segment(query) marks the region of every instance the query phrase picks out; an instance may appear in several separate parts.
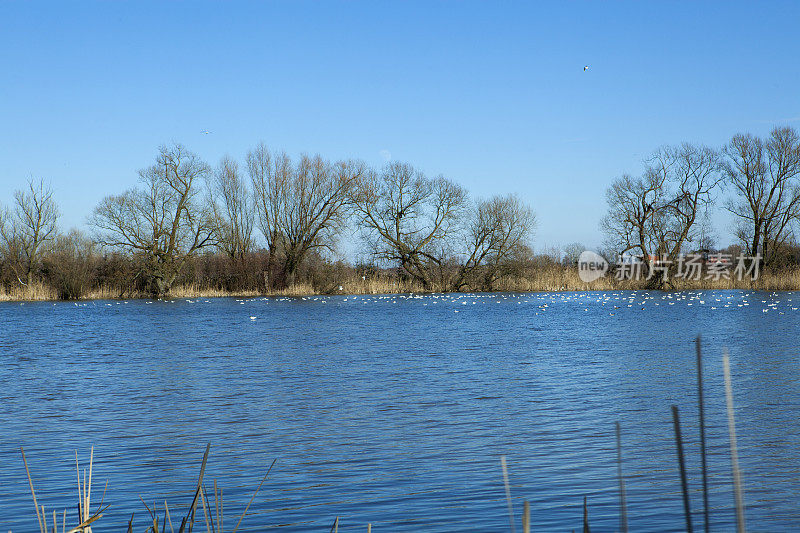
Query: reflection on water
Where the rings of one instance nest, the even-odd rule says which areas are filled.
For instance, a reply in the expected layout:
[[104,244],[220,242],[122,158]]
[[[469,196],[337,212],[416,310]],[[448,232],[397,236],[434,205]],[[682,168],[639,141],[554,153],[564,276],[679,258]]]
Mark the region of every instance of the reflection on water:
[[339,515],[342,531],[363,531],[368,521],[380,531],[495,531],[508,529],[499,456],[506,455],[516,512],[529,499],[534,530],[580,529],[583,495],[588,496],[590,521],[600,531],[618,527],[613,422],[621,421],[630,528],[634,531],[680,531],[684,522],[669,405],[680,406],[696,526],[702,526],[693,336],[704,334],[712,519],[717,529],[728,530],[734,525],[720,358],[723,345],[730,347],[748,523],[760,531],[800,529],[800,434],[795,430],[800,410],[798,339],[800,293],[714,292],[651,293],[637,292],[344,297],[57,303],[0,303],[0,430],[0,530],[31,531],[37,527],[18,446],[25,446],[41,503],[49,509],[73,506],[75,488],[74,449],[84,457],[95,445],[95,502],[107,478],[109,510],[97,525],[106,531],[120,530],[134,511],[146,527],[142,502],[169,501],[171,509],[188,506],[206,442],[213,444],[206,476],[223,486],[226,516],[239,514],[274,457],[279,460],[243,523],[253,531],[279,525],[293,531],[321,531]]

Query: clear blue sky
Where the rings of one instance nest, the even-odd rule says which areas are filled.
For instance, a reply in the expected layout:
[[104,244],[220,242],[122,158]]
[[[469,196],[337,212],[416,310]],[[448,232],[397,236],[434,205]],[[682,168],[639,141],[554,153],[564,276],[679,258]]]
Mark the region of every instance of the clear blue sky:
[[[62,209],[62,227],[85,227],[86,217],[102,197],[136,185],[136,170],[150,164],[160,143],[178,140],[213,164],[225,153],[240,158],[259,141],[294,154],[316,151],[330,158],[359,158],[377,166],[383,163],[382,150],[433,175],[440,173],[465,185],[477,197],[516,191],[538,214],[537,248],[580,241],[593,246],[603,241],[597,223],[605,211],[604,190],[622,172],[638,173],[642,158],[660,145],[689,141],[719,146],[740,130],[764,135],[774,124],[800,125],[800,2],[623,2],[485,3],[347,2],[168,2],[0,2],[0,202],[7,204],[29,174],[51,181]],[[723,216],[717,217],[718,244],[732,241]]]

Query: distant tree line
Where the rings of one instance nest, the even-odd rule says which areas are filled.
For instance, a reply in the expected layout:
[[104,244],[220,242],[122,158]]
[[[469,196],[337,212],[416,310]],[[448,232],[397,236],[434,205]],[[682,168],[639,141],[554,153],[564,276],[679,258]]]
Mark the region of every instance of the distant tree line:
[[[12,205],[0,208],[0,284],[6,291],[43,284],[55,290],[60,298],[79,298],[98,287],[122,295],[166,296],[175,286],[192,286],[227,292],[269,292],[286,290],[299,284],[324,292],[338,286],[341,280],[387,276],[426,291],[492,290],[512,279],[536,277],[541,270],[556,265],[573,267],[585,247],[578,242],[534,256],[530,245],[537,218],[531,208],[512,194],[474,201],[460,184],[443,177],[429,177],[406,163],[392,162],[377,170],[359,161],[329,161],[319,156],[303,156],[294,160],[261,144],[249,151],[241,164],[227,155],[214,168],[178,143],[161,147],[152,165],[139,171],[138,184],[126,191],[105,197],[89,216],[89,233],[58,231],[59,210],[51,189],[41,180],[30,179],[24,189],[15,192]],[[780,126],[764,138],[738,133],[720,150],[688,143],[660,148],[646,159],[640,175],[624,175],[613,181],[606,191],[608,210],[600,225],[607,239],[603,252],[612,262],[620,253],[640,256],[646,273],[662,261],[675,270],[679,253],[715,251],[709,215],[717,202],[734,217],[736,243],[727,250],[761,258],[761,269],[774,270],[800,265],[796,231],[800,215],[800,137],[794,128]],[[358,232],[367,260],[356,266],[335,260],[337,245],[348,228]],[[652,282],[659,287],[665,286],[659,277]]]
[[[295,161],[284,153],[272,153],[262,144],[247,153],[244,166],[226,156],[213,168],[180,144],[162,146],[152,165],[139,171],[138,186],[104,198],[89,217],[90,234],[57,232],[59,211],[51,190],[42,180],[29,180],[26,190],[16,192],[13,205],[0,210],[0,282],[7,289],[45,282],[56,289],[61,298],[78,298],[94,287],[113,288],[123,294],[168,295],[176,284],[192,283],[225,291],[255,290],[262,292],[285,289],[300,282],[320,288],[349,273],[362,272],[362,279],[378,270],[391,271],[426,290],[492,289],[497,281],[514,270],[513,262],[531,256],[530,240],[535,226],[534,212],[515,195],[498,196],[487,200],[471,200],[463,187],[443,177],[430,178],[407,164],[391,163],[377,171],[358,161],[332,161],[304,155]],[[369,253],[370,265],[356,267],[332,261],[339,239],[347,227],[357,228]]]
[[[695,250],[708,251],[713,247],[708,217],[718,193],[728,192],[729,198],[722,206],[733,215],[735,222],[734,233],[738,241],[734,248],[749,257],[760,257],[761,267],[773,269],[796,263],[798,249],[795,231],[800,217],[800,137],[793,127],[775,127],[765,139],[748,134],[737,134],[719,150],[687,143],[657,150],[645,163],[643,172],[639,176],[624,175],[613,182],[606,192],[608,211],[601,224],[607,239],[608,251],[617,254],[632,254],[640,257],[646,274],[654,267],[653,262],[660,261],[668,265],[669,272],[677,268],[679,254]],[[653,282],[659,286],[669,282],[658,276]]]

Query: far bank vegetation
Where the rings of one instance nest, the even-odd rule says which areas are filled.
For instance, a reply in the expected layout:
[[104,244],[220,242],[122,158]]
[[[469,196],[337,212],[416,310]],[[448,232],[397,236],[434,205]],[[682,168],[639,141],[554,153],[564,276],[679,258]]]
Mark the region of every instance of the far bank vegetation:
[[[329,161],[321,157],[304,155],[294,159],[261,144],[251,149],[241,161],[226,156],[213,167],[180,144],[163,145],[128,190],[104,197],[88,218],[88,231],[59,231],[59,205],[46,181],[32,178],[14,194],[12,205],[0,206],[0,299],[57,299],[334,293],[363,293],[518,290],[522,291],[645,288],[733,288],[800,289],[800,251],[794,233],[800,214],[800,138],[793,128],[775,128],[766,139],[739,133],[720,149],[687,144],[660,148],[646,161],[640,176],[625,175],[612,182],[607,191],[608,211],[601,224],[607,240],[601,252],[611,263],[622,253],[641,255],[647,275],[653,256],[674,259],[682,253],[760,254],[762,275],[756,282],[725,279],[659,283],[652,280],[618,281],[611,275],[588,284],[579,280],[576,258],[586,248],[578,243],[534,253],[535,212],[513,193],[475,199],[458,183],[442,176],[429,176],[406,163],[390,162],[378,170],[354,160]],[[735,244],[722,250],[715,248],[709,213],[719,206],[733,215]],[[342,260],[341,242],[358,245],[357,262]]]

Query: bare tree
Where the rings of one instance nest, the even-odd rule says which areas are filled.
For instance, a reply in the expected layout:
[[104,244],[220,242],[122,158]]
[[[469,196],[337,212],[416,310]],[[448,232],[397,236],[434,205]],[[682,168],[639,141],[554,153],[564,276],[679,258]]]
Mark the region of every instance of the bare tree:
[[267,242],[270,253],[270,262],[280,257],[282,274],[279,284],[285,286],[293,284],[298,269],[311,250],[332,250],[346,222],[347,208],[353,183],[363,174],[363,164],[347,162],[328,163],[319,156],[311,157],[303,155],[295,166],[286,154],[272,155],[262,144],[248,154],[248,168],[253,184],[260,228]]
[[[284,211],[286,200],[288,196],[288,184],[291,179],[292,170],[290,158],[284,153],[273,156],[262,142],[247,154],[247,165],[253,189],[255,210],[258,216],[258,225],[266,241],[268,252],[266,272],[268,276],[274,276],[280,231],[277,214]],[[270,279],[265,283],[269,285],[274,281]]]
[[254,226],[251,195],[240,172],[236,161],[227,156],[222,158],[219,165],[211,177],[211,184],[209,188],[211,196],[210,204],[214,213],[219,233],[217,238],[219,248],[232,259],[241,259],[252,250],[253,244],[252,234]]
[[[678,147],[670,147],[659,149],[649,161],[641,178],[636,178],[626,175],[615,181],[606,192],[609,210],[601,225],[612,246],[622,255],[633,250],[642,260],[646,274],[651,272],[656,260],[668,272],[674,272],[679,254],[684,250],[684,245],[697,239],[697,224],[713,200],[712,193],[722,179],[720,160],[717,153],[709,148],[685,144]],[[664,277],[654,278],[654,284],[664,283]]]
[[561,262],[566,266],[574,267],[578,265],[579,259],[581,254],[588,249],[583,243],[577,242],[573,242],[563,247],[564,254]]
[[474,213],[467,229],[466,238],[467,245],[465,258],[459,268],[452,288],[457,291],[463,289],[469,282],[470,278],[479,273],[482,279],[479,286],[486,290],[491,290],[494,283],[505,273],[504,268],[509,260],[527,248],[527,243],[535,226],[536,219],[533,211],[516,196],[496,196],[488,200],[478,202]]
[[450,238],[458,231],[457,223],[466,205],[468,195],[462,187],[442,177],[430,179],[410,166],[402,163],[389,163],[381,173],[371,172],[365,173],[353,191],[353,206],[372,246],[374,254],[380,259],[397,262],[402,269],[427,289],[431,287],[435,269],[441,266],[451,245]]
[[0,214],[0,243],[3,249],[3,253],[21,285],[29,286],[33,280],[33,273],[40,261],[44,246],[56,237],[59,210],[55,202],[51,188],[41,180],[35,181],[31,178],[26,189],[14,191],[14,207]]
[[614,181],[606,193],[609,210],[601,222],[601,227],[607,238],[610,247],[620,254],[624,254],[633,251],[645,261],[649,272],[651,252],[658,248],[657,238],[651,231],[652,221],[656,216],[656,210],[666,204],[665,197],[664,184],[655,172],[645,172],[641,178],[635,178],[627,174]]
[[98,233],[97,240],[102,245],[121,249],[140,256],[143,260],[143,268],[139,273],[147,290],[156,296],[166,295],[189,258],[199,249],[216,244],[217,229],[212,209],[206,203],[200,187],[210,171],[209,166],[180,144],[162,147],[154,165],[138,172],[141,186],[117,196],[107,196],[95,210],[91,220]]
[[785,127],[773,129],[766,141],[749,134],[736,134],[723,150],[727,160],[726,171],[727,184],[735,190],[738,197],[728,202],[726,208],[739,219],[737,234],[751,257],[760,254],[765,265],[772,263],[780,248],[792,239],[792,223],[800,218],[800,137],[794,128]]

